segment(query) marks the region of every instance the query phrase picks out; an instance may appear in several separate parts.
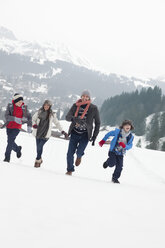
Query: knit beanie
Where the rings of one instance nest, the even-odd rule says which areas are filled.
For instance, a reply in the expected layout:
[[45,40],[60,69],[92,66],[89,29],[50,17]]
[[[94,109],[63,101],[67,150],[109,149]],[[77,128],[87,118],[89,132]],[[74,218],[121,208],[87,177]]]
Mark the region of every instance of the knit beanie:
[[14,99],[14,103],[16,103],[22,100],[23,102],[23,96],[18,93],[16,93],[15,95],[14,93],[13,101]]
[[85,95],[89,96],[90,99],[90,92],[87,90],[83,90],[83,93],[82,91],[81,96]]
[[46,104],[50,106],[51,107],[52,106],[52,102],[49,100],[45,100],[43,106]]

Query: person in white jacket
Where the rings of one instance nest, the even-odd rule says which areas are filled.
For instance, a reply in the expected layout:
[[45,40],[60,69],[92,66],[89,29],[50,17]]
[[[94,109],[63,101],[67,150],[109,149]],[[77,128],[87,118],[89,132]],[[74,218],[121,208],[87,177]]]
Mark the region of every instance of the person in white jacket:
[[65,137],[66,138],[68,137],[67,133],[64,131],[57,118],[55,113],[53,113],[52,108],[51,110],[52,105],[51,101],[47,100],[46,99],[42,107],[34,114],[32,118],[33,132],[32,132],[36,139],[37,156],[35,162],[34,167],[39,168],[42,162],[43,162],[41,156],[42,156],[43,148],[44,144],[47,142],[51,135],[51,132],[53,123],[54,123],[56,127]]

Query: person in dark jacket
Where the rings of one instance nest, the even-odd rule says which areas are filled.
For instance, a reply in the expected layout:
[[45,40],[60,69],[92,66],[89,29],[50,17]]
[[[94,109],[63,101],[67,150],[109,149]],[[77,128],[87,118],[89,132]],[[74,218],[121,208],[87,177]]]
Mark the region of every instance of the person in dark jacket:
[[56,112],[55,114],[52,110],[52,102],[49,100],[45,100],[42,107],[34,114],[32,118],[33,126],[33,134],[36,138],[37,157],[36,158],[35,162],[34,167],[39,168],[41,164],[43,161],[41,155],[42,157],[43,148],[45,144],[49,139],[50,138],[53,125],[53,123],[56,127],[65,137],[67,140],[68,135],[67,134],[63,129],[61,125],[56,116]]
[[126,150],[128,150],[132,148],[133,144],[133,140],[134,138],[131,132],[134,128],[132,122],[129,120],[125,120],[120,127],[120,129],[116,128],[116,129],[107,133],[104,137],[99,143],[100,146],[102,147],[105,142],[110,136],[114,136],[114,137],[110,143],[110,147],[109,154],[108,152],[109,158],[103,163],[103,167],[105,170],[108,166],[111,167],[115,166],[115,168],[114,172],[112,176],[112,182],[115,183],[120,183],[119,180],[118,180],[121,174],[123,167],[123,156],[126,152]]
[[5,115],[6,123],[3,125],[6,126],[8,140],[7,138],[7,144],[4,161],[6,162],[10,162],[11,153],[12,149],[15,153],[16,151],[17,158],[20,158],[22,154],[21,151],[22,147],[17,145],[15,142],[15,140],[20,131],[21,127],[22,129],[22,124],[27,123],[27,132],[30,133],[31,133],[32,121],[31,115],[23,101],[23,96],[17,93],[16,93],[13,98],[12,103],[9,103],[6,110]]
[[[68,135],[71,135],[67,154],[67,170],[66,174],[71,176],[73,171],[74,173],[74,155],[76,151],[77,157],[75,163],[76,167],[77,166],[81,163],[81,159],[84,154],[85,149],[90,139],[91,142],[92,140],[92,145],[96,144],[95,143],[96,138],[99,132],[100,125],[100,121],[99,112],[97,106],[91,103],[90,94],[88,90],[84,90],[81,95],[81,99],[80,99],[75,103],[73,105],[66,116],[66,121],[71,121],[71,126],[70,124]],[[93,123],[95,124],[94,131],[93,130]]]

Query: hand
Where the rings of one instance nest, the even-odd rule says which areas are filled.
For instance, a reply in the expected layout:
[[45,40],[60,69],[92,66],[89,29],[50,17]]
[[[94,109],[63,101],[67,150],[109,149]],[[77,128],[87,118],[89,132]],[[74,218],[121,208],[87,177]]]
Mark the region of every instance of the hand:
[[27,126],[27,132],[30,133],[32,132],[32,128],[29,126]]
[[36,125],[35,123],[32,127],[35,129],[39,128],[38,127],[37,123]]
[[68,134],[64,131],[61,132],[65,137],[66,140],[68,138]]
[[105,141],[103,140],[102,139],[99,143],[100,147],[102,147],[104,145]]
[[92,146],[96,145],[95,144],[96,136],[91,136],[93,137],[89,140],[92,142]]
[[126,146],[124,142],[119,142],[119,146],[121,146],[123,148],[127,147]]
[[22,118],[14,117],[14,121],[18,124],[22,124]]

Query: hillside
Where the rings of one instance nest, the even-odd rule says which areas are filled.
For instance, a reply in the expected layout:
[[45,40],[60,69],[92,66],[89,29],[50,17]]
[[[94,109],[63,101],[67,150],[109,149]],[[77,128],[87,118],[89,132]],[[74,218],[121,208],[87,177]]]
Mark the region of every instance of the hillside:
[[[102,169],[102,162],[106,159],[109,147],[107,144],[101,148],[96,144],[95,148],[89,144],[81,164],[72,177],[64,175],[66,168],[66,156],[68,141],[54,138],[51,138],[45,146],[43,157],[44,162],[42,168],[37,169],[33,167],[35,156],[35,139],[30,134],[22,133],[17,137],[17,142],[23,146],[23,156],[18,160],[13,153],[10,165],[2,162],[6,143],[6,137],[5,130],[0,130],[1,139],[0,140],[0,196],[1,200],[0,211],[0,216],[1,220],[0,225],[0,247],[7,248],[15,247],[20,248],[52,248],[56,247],[61,248],[71,247],[76,248],[92,247],[135,248],[143,247],[156,248],[161,248],[165,246],[164,236],[165,214],[164,216],[165,202],[165,169],[164,165],[165,153],[161,152],[142,149],[134,147],[125,157],[125,164],[120,185],[115,185],[111,183],[111,179],[112,169]],[[104,132],[100,132],[97,142],[104,136]],[[67,124],[63,122],[64,127]]]

